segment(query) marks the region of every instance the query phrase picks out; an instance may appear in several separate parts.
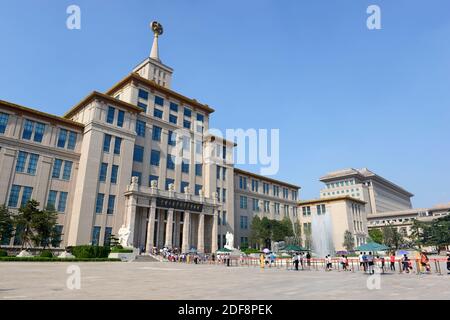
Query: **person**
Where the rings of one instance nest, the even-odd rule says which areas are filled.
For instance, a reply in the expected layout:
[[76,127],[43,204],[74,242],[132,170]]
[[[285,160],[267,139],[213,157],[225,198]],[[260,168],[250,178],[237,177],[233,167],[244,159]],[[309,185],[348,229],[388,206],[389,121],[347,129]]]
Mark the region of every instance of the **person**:
[[407,254],[404,254],[402,258],[402,264],[403,266],[402,271],[406,271],[404,272],[409,273],[409,257],[408,259]]
[[374,274],[374,258],[371,251],[370,253],[369,251],[368,257],[367,255],[367,260],[368,270],[369,274]]
[[304,269],[304,260],[303,253],[300,253],[299,256],[299,260],[302,270]]
[[447,266],[448,274],[450,274],[450,252],[447,252]]
[[215,255],[216,254],[212,253],[211,258],[213,265],[215,262]]
[[366,270],[364,260],[364,254],[361,252],[359,256],[358,255],[359,263],[360,268],[363,267],[365,273]]
[[347,259],[344,254],[343,256],[342,254],[341,259],[341,265],[343,270],[346,271],[347,271]]
[[391,271],[395,271],[395,252],[392,252],[390,256],[390,269]]
[[378,259],[381,263],[381,269],[384,274],[385,268],[385,257],[383,256],[380,258],[378,255],[377,257],[377,261]]
[[425,269],[425,270],[428,274],[430,271],[429,259],[428,258],[425,252],[421,252],[420,257],[420,259],[421,271]]
[[311,256],[310,252],[307,252],[306,256],[308,268],[310,268],[311,264]]
[[332,271],[332,262],[331,257],[332,256],[328,255],[325,257],[326,267],[326,271]]
[[227,267],[230,267],[230,257],[231,259],[230,254],[227,254],[226,257],[227,263]]
[[260,267],[263,268],[265,267],[265,259],[264,254],[261,254],[260,257]]
[[298,271],[299,269],[299,262],[298,255],[295,253],[292,258],[292,261],[295,267],[295,270]]

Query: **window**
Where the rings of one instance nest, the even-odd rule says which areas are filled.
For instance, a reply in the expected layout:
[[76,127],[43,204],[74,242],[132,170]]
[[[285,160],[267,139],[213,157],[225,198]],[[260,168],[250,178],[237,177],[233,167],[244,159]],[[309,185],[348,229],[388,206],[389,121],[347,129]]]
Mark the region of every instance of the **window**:
[[325,214],[326,212],[325,208],[325,204],[321,204],[316,206],[317,213],[318,215]]
[[62,166],[63,160],[59,159],[55,159],[53,167],[52,178],[56,178],[59,179]]
[[255,211],[259,211],[259,203],[258,199],[253,198],[252,201],[252,210]]
[[218,166],[216,168],[216,179],[219,180],[220,178],[221,171],[220,168],[222,167]]
[[184,110],[184,116],[190,118],[192,114],[192,111],[188,108],[185,107]]
[[99,181],[104,182],[106,181],[107,170],[108,164],[106,163],[101,163],[100,171],[99,176]]
[[170,184],[174,184],[174,179],[167,178],[166,181],[166,190],[169,190],[169,186]]
[[240,216],[240,228],[243,229],[248,229],[248,217],[246,216]]
[[60,192],[59,197],[58,206],[57,211],[60,212],[65,212],[66,208],[67,199],[68,193],[66,192]]
[[221,194],[220,190],[221,190],[218,186],[216,189],[216,191],[218,199],[218,201],[222,201],[220,200]]
[[169,130],[168,133],[168,145],[173,146],[177,145],[176,144],[176,133],[172,132],[174,131]]
[[155,166],[159,166],[160,162],[160,151],[154,150],[153,151],[152,149],[151,154],[150,164]]
[[107,214],[114,214],[115,200],[116,196],[114,195],[109,195],[108,202]]
[[170,114],[169,117],[169,122],[175,124],[177,124],[177,121],[178,117],[174,115]]
[[119,155],[120,153],[122,138],[118,137],[115,137],[114,152],[114,154],[118,154]]
[[17,207],[19,195],[21,187],[22,186],[16,185],[12,185],[9,198],[8,205],[10,207]]
[[264,212],[268,213],[269,211],[270,213],[270,202],[266,200],[264,202]]
[[279,195],[279,187],[274,185],[273,188],[273,195],[278,197]]
[[263,193],[265,194],[269,194],[269,184],[267,183],[263,183]]
[[106,118],[107,123],[112,124],[113,124],[115,115],[115,108],[114,108],[110,106],[108,107],[107,116],[107,120]]
[[142,89],[139,89],[138,93],[138,97],[144,100],[148,100],[148,92]]
[[21,151],[19,151],[18,158],[16,164],[16,172],[24,172],[27,158],[28,157],[28,153]]
[[283,188],[283,197],[284,199],[288,199],[289,195],[289,192],[287,188]]
[[56,209],[56,203],[57,191],[51,190],[50,189],[48,197],[47,204],[46,206],[51,209]]
[[307,207],[302,207],[302,210],[303,216],[310,216],[311,214],[311,210],[310,206],[305,206]]
[[189,160],[185,159],[182,159],[182,171],[183,173],[187,173],[188,175],[189,171]]
[[0,134],[4,134],[6,130],[7,125],[8,123],[9,115],[5,113],[0,113]]
[[245,190],[247,189],[247,178],[245,177],[241,176],[240,175],[239,180],[240,189]]
[[65,180],[70,180],[71,173],[73,162],[71,161],[65,161],[64,164],[63,174],[62,179]]
[[187,120],[184,120],[183,123],[183,127],[187,129],[190,129],[191,127],[191,122]]
[[155,115],[153,116],[161,119],[163,118],[163,111],[159,109],[155,108],[154,111],[153,115]]
[[226,211],[222,211],[222,225],[225,225],[223,226],[227,225],[227,215]]
[[122,127],[123,127],[124,121],[125,112],[121,110],[119,110],[118,113],[117,126]]
[[200,190],[202,190],[202,185],[200,185],[196,184],[195,187],[195,195],[198,195],[196,196],[200,195]]
[[99,245],[99,240],[101,228],[102,227],[96,226],[93,227],[92,236],[92,245],[97,246]]
[[284,205],[284,214],[287,218],[289,215],[289,206],[288,205]]
[[21,206],[23,206],[30,200],[32,195],[33,189],[32,187],[28,187],[27,186],[23,187],[23,189],[21,202]]
[[240,196],[240,208],[243,209],[247,209],[247,197],[245,196]]
[[175,159],[176,159],[174,155],[168,155],[167,158],[167,169],[174,170],[175,168]]
[[197,114],[197,121],[202,122],[203,124],[204,120],[204,115],[200,114]]
[[59,134],[57,145],[59,148],[63,148],[65,147],[68,131],[65,129],[60,129]]
[[201,177],[202,175],[202,164],[195,164],[195,175]]
[[178,104],[171,102],[170,103],[170,110],[176,112],[178,112]]
[[75,148],[77,137],[77,133],[72,131],[69,131],[69,138],[68,142],[67,147],[69,150],[74,150]]
[[143,110],[145,113],[147,110],[147,104],[140,102],[139,103],[138,101],[137,106]]
[[226,189],[222,189],[222,202],[226,202]]
[[254,192],[258,192],[258,181],[253,179],[252,180],[252,191]]
[[105,152],[109,152],[110,150],[111,140],[112,136],[108,134],[106,134],[104,135],[103,150]]
[[105,227],[104,244],[104,246],[110,246],[111,241],[112,229],[111,227]]
[[145,137],[146,123],[144,121],[138,120],[136,122],[136,131],[137,135],[141,137]]
[[156,105],[163,106],[164,104],[164,99],[162,97],[156,96],[155,95],[155,99],[154,101]]
[[138,179],[138,185],[142,184],[141,183],[142,173],[137,171],[134,171],[133,169],[132,173],[132,177],[137,177]]
[[[24,127],[22,135],[22,139],[27,140],[31,140],[33,136],[33,141],[41,143],[45,129],[45,124],[42,123],[29,120],[25,120]],[[34,137],[33,134],[33,130],[34,132]]]
[[157,126],[153,126],[152,136],[152,140],[157,141],[161,141],[161,133],[162,129],[161,128]]
[[103,210],[104,194],[102,193],[98,193],[96,201],[96,207],[95,212],[99,214],[101,214]]
[[111,177],[111,183],[115,184],[116,182],[117,184],[118,169],[119,169],[118,165],[114,165],[112,166]]
[[144,147],[137,145],[134,146],[133,161],[134,161],[142,163],[143,162],[144,152]]
[[225,144],[222,148],[222,157],[225,161],[226,160],[227,150]]
[[189,183],[184,181],[182,181],[180,187],[180,192],[183,193],[184,193],[185,188],[189,186]]
[[292,191],[292,200],[297,200],[298,194],[298,192],[296,191]]

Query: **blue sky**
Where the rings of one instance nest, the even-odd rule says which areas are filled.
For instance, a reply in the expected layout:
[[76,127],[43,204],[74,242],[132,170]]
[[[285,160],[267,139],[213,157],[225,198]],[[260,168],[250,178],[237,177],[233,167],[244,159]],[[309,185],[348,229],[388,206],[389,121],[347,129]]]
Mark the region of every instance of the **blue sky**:
[[[151,20],[159,20],[166,30],[159,43],[162,61],[175,69],[173,89],[215,107],[211,125],[217,128],[279,128],[281,138],[280,171],[276,177],[303,186],[300,195],[302,199],[318,197],[322,184],[317,180],[327,172],[348,167],[366,167],[414,193],[413,206],[424,207],[450,201],[450,4],[447,0],[409,1],[404,0],[388,1],[383,0],[247,1],[192,0],[162,1],[72,0],[12,1],[0,0],[0,98],[60,115],[93,90],[104,91],[128,73],[149,54],[152,38],[148,25]],[[82,13],[81,30],[67,30],[66,25],[66,7],[71,4],[79,5]],[[368,30],[366,26],[366,9],[372,3],[381,7],[382,30]],[[242,168],[257,171],[254,165]]]

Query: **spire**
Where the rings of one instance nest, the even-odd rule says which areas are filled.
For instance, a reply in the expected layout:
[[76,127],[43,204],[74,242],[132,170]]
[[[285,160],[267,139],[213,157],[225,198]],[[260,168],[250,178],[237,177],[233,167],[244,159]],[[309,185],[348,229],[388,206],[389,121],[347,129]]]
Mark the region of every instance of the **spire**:
[[154,22],[151,22],[150,26],[154,34],[153,44],[152,47],[150,55],[150,58],[155,60],[159,62],[161,61],[159,58],[158,39],[159,36],[163,33],[163,29],[162,25],[158,22],[156,21],[152,21]]

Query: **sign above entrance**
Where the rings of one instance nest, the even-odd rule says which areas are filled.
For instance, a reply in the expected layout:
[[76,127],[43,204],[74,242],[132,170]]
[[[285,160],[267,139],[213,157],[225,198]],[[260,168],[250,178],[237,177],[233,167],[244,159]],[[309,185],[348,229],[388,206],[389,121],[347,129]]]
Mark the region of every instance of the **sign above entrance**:
[[197,212],[202,212],[203,208],[203,206],[204,205],[195,203],[172,199],[158,198],[156,200],[156,206],[159,207],[163,208],[179,210]]

